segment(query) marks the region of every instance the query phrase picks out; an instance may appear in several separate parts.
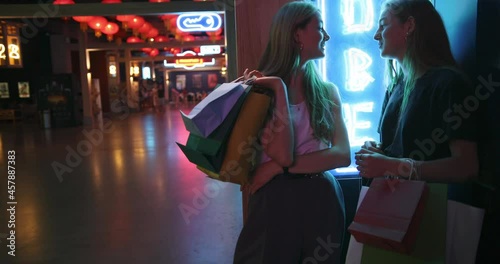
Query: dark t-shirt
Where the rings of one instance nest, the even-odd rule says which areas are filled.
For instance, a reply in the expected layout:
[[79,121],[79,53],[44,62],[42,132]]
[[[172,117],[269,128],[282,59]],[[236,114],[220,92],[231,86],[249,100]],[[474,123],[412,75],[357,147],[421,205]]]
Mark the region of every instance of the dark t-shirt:
[[391,93],[387,93],[384,103],[380,125],[382,147],[387,156],[398,157],[407,157],[417,160],[433,160],[452,156],[448,145],[451,139],[461,139],[473,141],[477,141],[477,121],[478,99],[474,97],[474,93],[472,87],[463,74],[450,69],[439,68],[430,70],[417,80],[415,87],[410,96],[406,107],[400,117],[400,107],[403,97],[403,84],[396,85]]

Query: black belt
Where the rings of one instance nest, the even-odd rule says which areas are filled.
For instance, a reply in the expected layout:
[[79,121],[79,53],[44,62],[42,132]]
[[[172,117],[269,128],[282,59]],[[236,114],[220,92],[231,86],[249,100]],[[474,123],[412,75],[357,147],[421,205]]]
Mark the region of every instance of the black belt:
[[310,179],[317,178],[324,175],[323,172],[319,172],[321,173],[307,173],[303,174],[289,173],[282,173],[275,176],[274,175],[274,179],[282,180],[299,179],[305,179],[303,178]]

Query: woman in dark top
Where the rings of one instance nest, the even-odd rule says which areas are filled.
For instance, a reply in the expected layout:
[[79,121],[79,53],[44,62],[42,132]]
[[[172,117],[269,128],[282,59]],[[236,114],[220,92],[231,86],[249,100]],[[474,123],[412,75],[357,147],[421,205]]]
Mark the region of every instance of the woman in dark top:
[[381,144],[368,142],[355,156],[360,176],[370,178],[389,175],[435,182],[464,182],[475,178],[478,173],[478,163],[476,141],[476,113],[477,107],[472,104],[473,89],[463,74],[457,69],[442,20],[437,12],[428,0],[392,0],[386,2],[380,17],[378,29],[374,37],[381,49],[381,56],[388,59],[392,84],[386,95],[380,124]]

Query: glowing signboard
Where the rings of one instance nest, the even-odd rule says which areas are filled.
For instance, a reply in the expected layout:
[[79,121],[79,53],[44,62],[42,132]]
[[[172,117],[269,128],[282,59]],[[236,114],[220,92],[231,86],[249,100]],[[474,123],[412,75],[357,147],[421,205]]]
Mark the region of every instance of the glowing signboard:
[[205,46],[200,46],[200,53],[197,54],[200,55],[205,55],[216,54],[220,54],[221,52],[221,47],[217,45],[203,45]]
[[354,155],[366,141],[379,141],[379,135],[377,131],[386,85],[384,80],[385,62],[380,56],[380,50],[373,36],[377,28],[374,26],[378,19],[378,14],[380,10],[379,1],[367,0],[341,0],[337,1],[323,0],[318,0],[317,5],[321,11],[324,22],[324,27],[331,37],[331,41],[326,42],[326,55],[324,59],[318,61],[320,72],[325,80],[330,81],[337,85],[343,101],[343,112],[350,143],[353,162],[350,167],[333,170],[334,175],[345,174],[357,174]]
[[222,25],[222,19],[220,15],[216,13],[210,12],[194,12],[192,13],[184,13],[180,15],[177,19],[177,28],[184,32],[190,32],[211,31],[215,31],[219,29]]
[[164,66],[166,67],[183,68],[187,70],[192,70],[196,68],[204,67],[210,65],[215,65],[215,59],[211,57],[211,60],[207,62],[202,58],[178,58],[180,59],[176,59],[173,63],[166,60],[164,62]]

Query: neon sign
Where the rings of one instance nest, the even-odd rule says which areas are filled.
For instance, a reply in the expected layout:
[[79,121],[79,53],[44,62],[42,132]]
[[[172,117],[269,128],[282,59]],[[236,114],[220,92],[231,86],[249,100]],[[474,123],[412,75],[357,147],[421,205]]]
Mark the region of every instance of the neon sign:
[[215,60],[213,57],[210,61],[206,62],[203,58],[179,58],[181,59],[176,59],[174,63],[169,62],[166,60],[164,60],[164,66],[166,67],[183,68],[187,70],[193,70],[193,69],[207,66],[211,65],[215,65]]
[[[341,12],[344,22],[344,28],[343,33],[346,34],[359,33],[369,31],[372,29],[374,22],[374,13],[372,0],[343,0],[341,3]],[[359,21],[355,21],[357,17]],[[355,11],[359,10],[359,12]]]
[[[379,3],[372,0],[343,0],[335,1],[320,0],[315,1],[322,14],[324,26],[335,41],[326,42],[326,55],[324,59],[318,61],[319,70],[325,80],[337,84],[343,101],[343,117],[346,124],[352,155],[367,141],[378,141],[379,137],[377,130],[383,98],[386,86],[384,76],[385,62],[380,56],[380,51],[372,37],[375,33],[377,20],[375,16],[380,10]],[[352,163],[350,167],[333,170],[335,175],[344,174],[357,174],[355,159],[351,156]],[[328,28],[338,28],[340,25],[340,30],[334,30],[328,31]]]
[[346,90],[355,92],[360,91],[364,91],[369,84],[375,80],[367,71],[372,64],[372,60],[370,56],[362,50],[354,48],[344,51],[344,55],[346,67]]
[[374,103],[372,102],[363,102],[350,105],[352,104],[346,103],[343,104],[344,118],[346,125],[351,146],[362,146],[365,141],[374,141],[373,137],[365,136],[360,136],[361,132],[363,132],[359,130],[368,130],[372,128],[372,123],[369,121],[361,119],[359,116],[360,113],[373,113]]
[[222,19],[219,14],[211,12],[196,12],[194,13],[185,13],[180,15],[177,19],[177,28],[184,32],[210,31],[215,31],[219,29],[222,25]]

